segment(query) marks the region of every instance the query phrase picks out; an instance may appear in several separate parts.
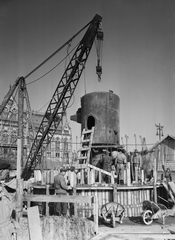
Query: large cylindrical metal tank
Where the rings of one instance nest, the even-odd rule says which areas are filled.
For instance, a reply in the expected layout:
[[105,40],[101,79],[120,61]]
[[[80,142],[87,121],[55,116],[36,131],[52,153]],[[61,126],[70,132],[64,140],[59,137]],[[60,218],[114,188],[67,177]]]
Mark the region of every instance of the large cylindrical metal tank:
[[111,91],[108,92],[95,92],[89,93],[85,95],[81,98],[81,123],[82,131],[84,128],[89,129],[90,129],[94,126],[95,128],[93,140],[93,144],[98,145],[105,144],[106,145],[120,144],[120,121],[119,117],[120,117],[119,113],[120,107],[120,100],[118,96]]

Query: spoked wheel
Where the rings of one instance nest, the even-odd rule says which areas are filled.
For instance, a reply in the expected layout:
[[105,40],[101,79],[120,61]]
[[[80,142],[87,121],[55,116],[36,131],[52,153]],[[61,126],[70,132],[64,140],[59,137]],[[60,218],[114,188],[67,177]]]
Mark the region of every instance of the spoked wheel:
[[114,228],[116,225],[116,221],[120,223],[122,223],[122,218],[123,220],[125,210],[123,206],[121,204],[114,202],[111,202],[104,204],[101,209],[101,214],[104,220],[104,221],[110,223]]
[[106,222],[111,222],[111,218],[113,210],[113,204],[111,203],[106,203],[108,204],[104,204],[102,207],[101,211],[103,218]]
[[153,220],[152,216],[153,214],[151,210],[145,210],[143,214],[143,222],[147,225],[148,225],[152,224]]

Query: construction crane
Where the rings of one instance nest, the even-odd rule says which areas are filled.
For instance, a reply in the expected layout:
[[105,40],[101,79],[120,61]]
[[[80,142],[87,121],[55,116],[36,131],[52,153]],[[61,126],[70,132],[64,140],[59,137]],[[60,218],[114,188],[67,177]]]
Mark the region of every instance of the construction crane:
[[70,61],[67,66],[61,79],[54,93],[45,113],[42,120],[37,132],[34,140],[29,154],[27,160],[26,164],[22,172],[21,178],[25,180],[29,179],[36,166],[41,163],[43,154],[46,148],[50,142],[60,123],[72,97],[81,76],[82,72],[84,68],[93,44],[96,37],[101,29],[100,24],[101,26],[102,17],[96,14],[92,21],[87,25],[89,26],[86,32],[75,51]]

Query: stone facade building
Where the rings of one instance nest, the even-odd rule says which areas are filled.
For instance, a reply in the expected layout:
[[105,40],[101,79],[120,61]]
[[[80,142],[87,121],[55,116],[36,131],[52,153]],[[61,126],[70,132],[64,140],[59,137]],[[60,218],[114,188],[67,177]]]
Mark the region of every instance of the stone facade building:
[[[0,160],[6,160],[11,163],[13,169],[16,167],[17,155],[17,147],[18,125],[18,112],[17,105],[14,101],[10,100],[10,101],[0,116]],[[71,129],[67,121],[66,116],[65,118],[58,128],[53,137],[51,142],[44,153],[43,160],[43,169],[49,169],[54,168],[63,163],[70,163],[72,158],[72,134]],[[24,133],[23,144],[24,147],[23,152],[23,166],[24,166],[31,148],[32,144],[32,140],[34,136],[32,134],[32,129],[29,123],[29,121],[26,111],[24,114],[24,124],[23,129]],[[32,119],[34,130],[34,135],[39,127],[42,120],[44,113],[32,112]]]

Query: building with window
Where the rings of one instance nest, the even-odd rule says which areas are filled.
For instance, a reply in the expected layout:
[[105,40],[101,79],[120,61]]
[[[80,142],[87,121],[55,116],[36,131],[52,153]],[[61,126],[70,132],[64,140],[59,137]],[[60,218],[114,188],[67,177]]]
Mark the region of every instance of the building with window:
[[155,158],[156,159],[157,165],[157,169],[158,179],[161,179],[161,176],[163,173],[162,165],[164,165],[165,169],[170,168],[171,174],[172,172],[172,178],[174,182],[175,180],[175,137],[171,135],[167,135],[167,136],[162,139],[162,140],[158,142],[150,149],[149,150],[147,156],[148,154],[148,158],[152,159],[152,162]]
[[[17,147],[18,125],[18,113],[17,104],[11,100],[0,116],[0,160],[4,160],[8,161],[13,169],[17,168],[16,167],[17,157]],[[70,163],[72,160],[72,132],[66,117],[65,118],[60,125],[54,135],[50,143],[47,147],[42,158],[43,169],[49,169],[54,168],[65,163]],[[29,117],[25,111],[23,115],[24,117],[23,132],[24,136],[23,139],[23,162],[22,164],[24,168],[29,152],[32,145],[32,141],[34,137],[32,133],[36,133],[39,126],[43,118],[44,113],[33,112],[32,115],[33,130],[29,121]]]

